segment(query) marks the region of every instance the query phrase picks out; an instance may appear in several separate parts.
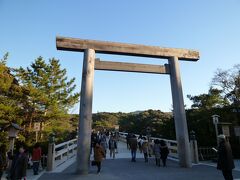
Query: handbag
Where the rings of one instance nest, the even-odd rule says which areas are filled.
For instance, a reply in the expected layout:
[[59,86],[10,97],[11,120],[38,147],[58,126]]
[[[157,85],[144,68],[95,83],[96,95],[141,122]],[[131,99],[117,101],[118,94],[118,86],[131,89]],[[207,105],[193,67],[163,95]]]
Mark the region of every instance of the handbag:
[[91,161],[91,165],[94,166],[96,166],[97,162],[96,164],[96,161]]

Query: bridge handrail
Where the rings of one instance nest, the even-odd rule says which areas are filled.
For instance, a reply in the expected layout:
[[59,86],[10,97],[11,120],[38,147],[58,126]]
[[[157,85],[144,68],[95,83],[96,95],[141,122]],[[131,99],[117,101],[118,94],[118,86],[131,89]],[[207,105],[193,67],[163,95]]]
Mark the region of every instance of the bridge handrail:
[[78,139],[74,139],[70,140],[66,142],[65,142],[55,145],[55,148],[60,148],[58,147],[64,146],[72,142],[74,142]]
[[54,152],[55,167],[56,167],[66,161],[70,158],[74,156],[75,154],[74,150],[76,150],[77,146],[77,139],[73,139],[56,145],[55,144],[54,150],[55,154]]

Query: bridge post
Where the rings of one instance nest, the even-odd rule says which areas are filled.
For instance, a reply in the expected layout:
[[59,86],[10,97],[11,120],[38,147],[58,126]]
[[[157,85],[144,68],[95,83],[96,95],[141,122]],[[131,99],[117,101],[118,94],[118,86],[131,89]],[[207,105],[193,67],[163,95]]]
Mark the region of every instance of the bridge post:
[[95,54],[95,50],[91,49],[86,49],[84,52],[83,68],[82,75],[81,93],[80,106],[80,115],[78,129],[77,155],[77,162],[76,173],[79,174],[88,174],[89,170],[90,162],[90,151],[91,141],[92,119],[92,106],[93,86],[94,74]]
[[178,144],[178,149],[179,163],[181,167],[191,167],[192,165],[191,161],[190,148],[186,118],[184,106],[183,95],[181,82],[180,73],[179,62],[177,57],[172,57],[167,61],[169,62],[170,70],[170,77],[172,94],[173,104],[173,109],[174,119],[175,123],[176,137]]
[[49,142],[48,147],[47,162],[47,171],[52,171],[54,169],[55,163],[55,143],[53,142]]
[[198,149],[197,141],[196,138],[195,133],[196,132],[192,131],[190,133],[190,146],[191,154],[192,162],[196,164],[200,163],[199,162]]

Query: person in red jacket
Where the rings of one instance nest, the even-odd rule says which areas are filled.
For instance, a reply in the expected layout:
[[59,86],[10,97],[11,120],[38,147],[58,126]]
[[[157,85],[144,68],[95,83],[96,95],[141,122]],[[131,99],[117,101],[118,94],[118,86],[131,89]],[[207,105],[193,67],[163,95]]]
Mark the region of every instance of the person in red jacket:
[[38,175],[40,160],[41,162],[41,157],[42,153],[41,148],[38,143],[36,143],[33,149],[32,156],[33,167],[33,171],[34,175]]

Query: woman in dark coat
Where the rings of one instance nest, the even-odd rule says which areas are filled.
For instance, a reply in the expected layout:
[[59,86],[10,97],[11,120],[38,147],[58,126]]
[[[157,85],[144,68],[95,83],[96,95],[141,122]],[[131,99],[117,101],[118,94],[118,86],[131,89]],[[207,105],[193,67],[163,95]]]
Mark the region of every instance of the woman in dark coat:
[[9,177],[13,180],[23,179],[26,178],[26,174],[28,161],[28,158],[23,147],[20,147],[19,149],[19,153],[17,153],[13,160],[12,166],[11,169],[11,177]]
[[219,135],[218,137],[219,143],[218,152],[218,156],[217,169],[221,170],[225,179],[226,180],[233,180],[232,172],[232,168],[233,169],[235,168],[233,159],[232,152],[230,144],[226,139],[224,135]]
[[2,176],[7,164],[6,157],[6,146],[5,145],[1,145],[0,150],[0,180]]
[[94,147],[94,160],[98,169],[97,172],[99,175],[101,168],[101,162],[104,158],[105,157],[105,153],[103,148],[100,144],[100,142],[97,142]]
[[163,164],[164,167],[166,167],[166,160],[169,153],[169,151],[168,147],[165,142],[164,140],[160,140],[160,151],[161,157]]

